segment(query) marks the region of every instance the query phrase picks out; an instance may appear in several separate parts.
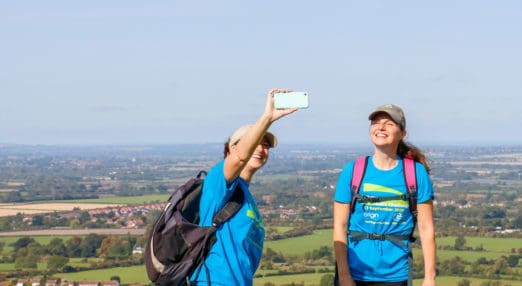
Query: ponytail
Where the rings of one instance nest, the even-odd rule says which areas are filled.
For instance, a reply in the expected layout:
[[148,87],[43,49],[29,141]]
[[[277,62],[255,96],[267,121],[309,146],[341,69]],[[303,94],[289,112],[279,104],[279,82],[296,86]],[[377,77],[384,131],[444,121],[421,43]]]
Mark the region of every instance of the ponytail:
[[413,160],[421,163],[425,168],[429,175],[431,169],[428,164],[426,157],[422,151],[417,147],[411,144],[406,142],[403,140],[401,140],[398,145],[397,152],[398,155],[404,158],[409,158],[413,159]]

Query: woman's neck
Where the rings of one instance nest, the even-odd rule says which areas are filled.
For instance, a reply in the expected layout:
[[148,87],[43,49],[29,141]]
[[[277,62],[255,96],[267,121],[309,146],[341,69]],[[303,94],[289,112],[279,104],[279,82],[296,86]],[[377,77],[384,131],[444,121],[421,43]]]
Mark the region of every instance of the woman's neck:
[[372,158],[373,159],[373,163],[376,168],[383,170],[388,170],[392,169],[397,166],[398,162],[398,157],[396,153],[388,153],[380,152],[380,151],[376,149]]

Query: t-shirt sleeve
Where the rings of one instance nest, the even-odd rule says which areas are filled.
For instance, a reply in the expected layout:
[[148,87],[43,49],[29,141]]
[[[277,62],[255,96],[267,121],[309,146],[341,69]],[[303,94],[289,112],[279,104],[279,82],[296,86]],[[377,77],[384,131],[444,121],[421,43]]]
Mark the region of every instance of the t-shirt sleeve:
[[420,203],[424,203],[430,200],[434,200],[434,194],[433,185],[428,173],[424,166],[420,163],[416,161],[416,167],[417,183],[418,193],[417,202]]
[[334,197],[334,202],[345,203],[350,203],[352,197],[350,188],[354,163],[354,161],[350,161],[343,169],[340,174],[338,178],[335,192]]
[[203,192],[200,203],[200,210],[201,220],[200,225],[210,225],[214,214],[223,207],[233,194],[233,192],[239,182],[239,179],[234,180],[231,184],[227,184],[224,175],[224,160],[223,160],[210,169],[204,181]]

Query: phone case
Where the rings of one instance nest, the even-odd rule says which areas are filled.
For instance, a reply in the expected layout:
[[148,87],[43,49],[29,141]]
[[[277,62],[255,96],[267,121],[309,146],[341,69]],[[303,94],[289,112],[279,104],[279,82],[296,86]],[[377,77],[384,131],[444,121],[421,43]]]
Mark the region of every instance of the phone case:
[[309,108],[309,97],[307,92],[289,92],[285,93],[274,93],[274,105],[276,109],[301,108],[299,109]]

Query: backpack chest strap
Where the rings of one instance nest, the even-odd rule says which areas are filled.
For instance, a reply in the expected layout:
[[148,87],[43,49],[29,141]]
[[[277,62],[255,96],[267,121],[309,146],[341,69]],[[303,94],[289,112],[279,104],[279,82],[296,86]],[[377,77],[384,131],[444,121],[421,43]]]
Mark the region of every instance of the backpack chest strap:
[[415,199],[416,195],[416,191],[415,193],[410,193],[401,195],[391,196],[382,197],[372,196],[357,194],[355,195],[357,200],[358,201],[362,203],[371,203],[387,201],[396,200],[409,200],[410,197]]
[[387,240],[392,242],[399,246],[403,245],[404,241],[408,241],[412,242],[416,241],[414,237],[410,235],[402,235],[382,234],[368,233],[353,231],[347,231],[348,234],[351,242],[354,242],[359,241],[364,239],[377,240]]

